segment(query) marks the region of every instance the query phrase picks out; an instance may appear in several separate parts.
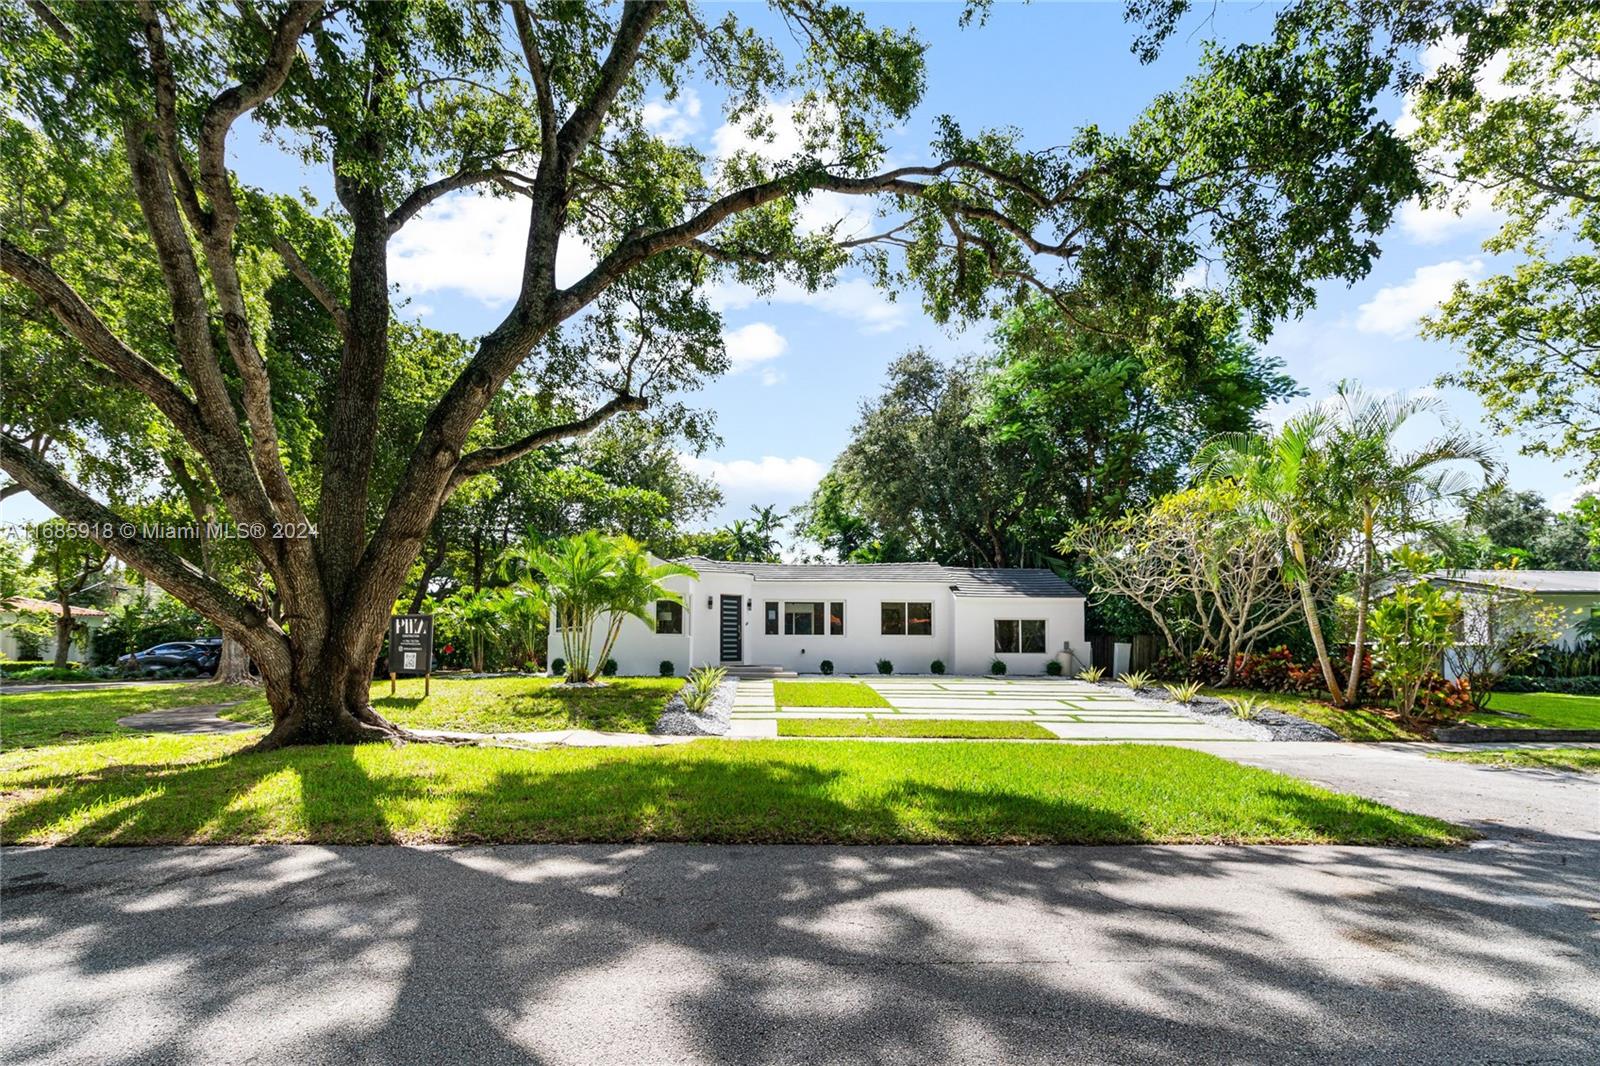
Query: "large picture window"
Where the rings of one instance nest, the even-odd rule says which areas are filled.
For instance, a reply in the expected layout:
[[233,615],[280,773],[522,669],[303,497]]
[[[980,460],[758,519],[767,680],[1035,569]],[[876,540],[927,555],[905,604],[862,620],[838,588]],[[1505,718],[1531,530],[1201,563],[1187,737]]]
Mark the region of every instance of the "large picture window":
[[783,634],[788,635],[824,635],[824,606],[823,602],[798,601],[800,602],[785,602],[783,614]]
[[881,634],[886,635],[932,635],[932,604],[928,602],[882,602],[880,606],[881,614]]
[[1016,653],[1043,654],[1046,648],[1045,620],[1019,620],[995,620],[994,625],[995,644],[993,649],[997,653]]
[[684,613],[682,604],[674,601],[664,599],[656,601],[655,609],[656,629],[656,634],[683,634]]

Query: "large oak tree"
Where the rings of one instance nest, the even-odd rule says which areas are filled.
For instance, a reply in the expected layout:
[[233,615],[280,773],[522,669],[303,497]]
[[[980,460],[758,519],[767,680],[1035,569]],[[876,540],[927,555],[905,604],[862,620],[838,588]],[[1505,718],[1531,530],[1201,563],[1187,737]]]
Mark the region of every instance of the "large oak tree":
[[[1056,146],[1029,149],[1017,131],[967,132],[953,117],[940,120],[926,163],[887,166],[884,132],[909,118],[924,89],[923,45],[914,32],[878,27],[850,7],[811,0],[775,0],[769,38],[731,12],[713,17],[689,3],[553,4],[286,0],[234,4],[31,2],[0,11],[8,143],[26,142],[40,173],[8,194],[0,272],[80,353],[88,378],[134,397],[202,462],[228,519],[268,531],[248,542],[282,611],[272,615],[156,541],[120,533],[116,513],[21,435],[0,436],[0,468],[60,515],[88,525],[104,548],[213,620],[258,662],[276,721],[264,746],[399,736],[369,705],[369,678],[391,608],[441,507],[471,478],[651,404],[723,365],[719,322],[699,290],[718,274],[761,287],[780,277],[816,287],[853,259],[881,283],[916,289],[937,320],[984,315],[1000,302],[1041,294],[1084,329],[1117,329],[1153,352],[1208,299],[1240,307],[1258,329],[1309,304],[1316,281],[1364,275],[1397,204],[1419,188],[1411,153],[1376,112],[1380,95],[1408,78],[1407,47],[1441,30],[1439,4],[1294,3],[1283,9],[1267,42],[1207,50],[1199,72],[1120,133],[1087,127]],[[416,432],[394,441],[383,409],[395,309],[387,271],[388,243],[429,204],[466,189],[518,198],[530,221],[516,296],[432,395]],[[313,372],[274,355],[261,292],[286,271],[317,304],[340,339],[337,363],[314,372],[326,401],[315,435],[300,440],[282,374]],[[787,158],[746,151],[719,160],[651,130],[646,105],[692,85],[723,94],[725,114],[760,137],[780,104],[795,115],[802,145]],[[332,176],[334,204],[268,193],[233,166],[242,123]],[[875,200],[883,224],[862,235],[802,227],[799,208],[821,192]],[[549,394],[548,422],[507,435],[488,412],[510,381]],[[1134,4],[1148,31],[1138,44],[1151,55],[1185,5]],[[1181,278],[1205,256],[1220,263],[1218,292],[1179,297]],[[564,242],[591,249],[595,263],[571,283],[557,283],[557,253]],[[102,246],[142,265],[123,276],[106,273]],[[329,223],[341,236],[336,257],[315,236]],[[379,478],[380,452],[399,443],[400,459]],[[574,409],[574,382],[587,386],[588,407]],[[315,525],[316,536],[271,535]]]

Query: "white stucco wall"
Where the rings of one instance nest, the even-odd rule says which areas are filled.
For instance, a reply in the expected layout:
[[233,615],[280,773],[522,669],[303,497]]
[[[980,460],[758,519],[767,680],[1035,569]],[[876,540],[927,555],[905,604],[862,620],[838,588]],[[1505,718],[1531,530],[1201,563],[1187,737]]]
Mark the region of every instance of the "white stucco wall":
[[[927,673],[934,658],[942,660],[950,673],[985,673],[994,657],[993,623],[996,618],[1037,618],[1046,620],[1046,653],[1003,655],[1010,673],[1042,674],[1046,662],[1070,642],[1080,659],[1087,661],[1082,598],[1000,597],[955,597],[946,584],[900,581],[758,581],[748,575],[706,571],[699,580],[671,579],[667,585],[685,596],[685,635],[656,634],[635,618],[626,619],[613,653],[622,674],[657,674],[660,661],[671,660],[680,674],[692,666],[719,664],[721,595],[735,595],[741,598],[742,663],[778,665],[801,673],[820,674],[822,660],[832,660],[836,674],[875,674],[878,659],[890,659],[896,673]],[[844,634],[784,635],[781,606],[778,635],[765,632],[765,602],[780,602],[822,602],[826,606],[836,601],[845,603]],[[880,605],[885,602],[927,602],[932,604],[932,635],[882,634]],[[552,643],[551,657],[561,655],[558,639]]]

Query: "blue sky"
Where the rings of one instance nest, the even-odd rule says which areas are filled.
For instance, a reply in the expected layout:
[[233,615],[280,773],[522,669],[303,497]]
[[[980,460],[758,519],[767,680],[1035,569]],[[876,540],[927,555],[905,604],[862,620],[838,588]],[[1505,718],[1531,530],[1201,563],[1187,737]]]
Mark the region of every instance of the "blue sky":
[[[715,523],[745,514],[751,504],[797,505],[845,444],[860,401],[878,392],[885,367],[900,353],[919,344],[947,358],[985,350],[987,327],[951,334],[933,325],[912,293],[896,301],[848,272],[833,289],[812,295],[788,290],[769,302],[729,286],[716,290],[736,370],[687,399],[716,411],[723,447],[684,461],[721,484],[727,500]],[[910,122],[890,136],[894,162],[926,161],[933,120],[948,112],[966,129],[1011,124],[1035,147],[1062,144],[1084,124],[1122,128],[1161,90],[1176,87],[1193,68],[1204,37],[1260,39],[1276,11],[1273,4],[1220,5],[1179,32],[1156,63],[1142,67],[1128,50],[1135,31],[1121,20],[1121,3],[996,4],[984,27],[959,28],[959,4],[877,3],[867,9],[880,22],[914,26],[929,44],[926,99]],[[1415,321],[1459,279],[1481,276],[1495,264],[1478,246],[1492,227],[1492,212],[1474,209],[1463,216],[1408,208],[1383,241],[1384,254],[1370,276],[1356,286],[1325,285],[1313,312],[1280,326],[1268,346],[1315,401],[1346,376],[1383,391],[1424,389],[1459,360],[1451,347],[1416,339]],[[400,233],[391,249],[392,277],[410,303],[406,311],[433,326],[475,337],[496,325],[513,292],[526,222],[516,202],[460,195],[442,201]],[[737,138],[723,123],[718,98],[706,91],[652,104],[656,127],[711,151]],[[242,180],[277,190],[305,187],[326,198],[328,176],[309,172],[240,129],[233,152]],[[1515,438],[1500,441],[1514,486],[1539,490],[1560,507],[1577,495],[1578,480],[1558,463],[1519,457]],[[1479,427],[1480,408],[1470,393],[1446,389],[1442,394],[1454,419]],[[739,15],[762,25],[768,16],[755,5],[738,5]],[[7,507],[11,520],[34,517],[32,501]],[[862,206],[842,200],[813,207],[821,215]],[[1390,101],[1392,118],[1401,116],[1402,102]],[[572,248],[573,269],[583,254]]]

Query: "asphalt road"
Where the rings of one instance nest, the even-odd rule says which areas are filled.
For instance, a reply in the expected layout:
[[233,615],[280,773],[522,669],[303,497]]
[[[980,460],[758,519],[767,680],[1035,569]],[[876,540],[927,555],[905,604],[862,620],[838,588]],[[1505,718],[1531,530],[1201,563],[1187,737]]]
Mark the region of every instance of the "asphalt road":
[[1361,777],[1364,790],[1413,786],[1439,806],[1481,793],[1491,837],[1469,848],[1439,851],[1296,847],[938,848],[692,847],[8,849],[4,856],[0,967],[0,1053],[6,1063],[771,1063],[1594,1062],[1600,1038],[1600,790],[1565,775],[1494,771],[1367,753],[1345,765],[1324,745],[1323,777]]

